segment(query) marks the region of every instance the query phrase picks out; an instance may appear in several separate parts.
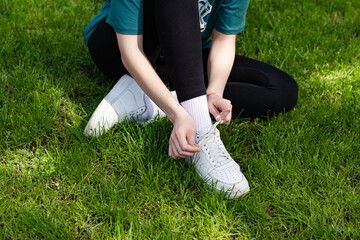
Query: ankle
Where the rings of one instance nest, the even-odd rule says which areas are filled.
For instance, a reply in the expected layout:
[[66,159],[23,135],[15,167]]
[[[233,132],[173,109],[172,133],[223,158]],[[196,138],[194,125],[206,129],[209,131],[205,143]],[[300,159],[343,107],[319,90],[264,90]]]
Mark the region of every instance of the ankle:
[[206,95],[204,95],[194,98],[181,102],[181,104],[190,115],[195,121],[197,126],[197,134],[202,135],[209,131],[211,127],[212,123],[209,112],[207,103],[207,99]]

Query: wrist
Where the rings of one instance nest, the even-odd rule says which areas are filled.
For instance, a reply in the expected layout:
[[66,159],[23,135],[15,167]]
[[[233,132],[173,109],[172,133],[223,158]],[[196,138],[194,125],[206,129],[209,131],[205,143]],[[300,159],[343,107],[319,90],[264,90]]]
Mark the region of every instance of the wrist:
[[209,93],[207,93],[206,96],[208,97],[212,95],[217,95],[217,93],[213,92]]
[[168,112],[167,115],[170,121],[174,124],[177,119],[178,121],[178,119],[183,117],[188,114],[184,108],[179,104],[178,105],[173,107],[169,110],[169,114]]
[[207,95],[207,97],[212,96],[217,96],[221,98],[223,97],[223,92],[217,91],[207,91],[206,97]]
[[223,96],[223,91],[220,90],[215,88],[211,88],[209,87],[206,91],[206,93],[207,97],[212,95],[216,95],[222,98]]

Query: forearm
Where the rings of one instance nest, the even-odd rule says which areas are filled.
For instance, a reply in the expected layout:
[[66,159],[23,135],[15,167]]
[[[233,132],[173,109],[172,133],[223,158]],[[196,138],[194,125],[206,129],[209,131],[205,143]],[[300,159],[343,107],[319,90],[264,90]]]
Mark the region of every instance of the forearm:
[[142,46],[142,36],[134,36],[117,34],[118,42],[124,66],[147,95],[162,109],[173,123],[177,116],[185,111],[172,95],[155,71],[151,64],[146,57],[143,51]]
[[208,61],[208,82],[207,93],[215,93],[221,97],[223,96],[224,89],[234,63],[235,53],[235,43],[236,35],[226,35],[214,30],[213,38],[209,56]]

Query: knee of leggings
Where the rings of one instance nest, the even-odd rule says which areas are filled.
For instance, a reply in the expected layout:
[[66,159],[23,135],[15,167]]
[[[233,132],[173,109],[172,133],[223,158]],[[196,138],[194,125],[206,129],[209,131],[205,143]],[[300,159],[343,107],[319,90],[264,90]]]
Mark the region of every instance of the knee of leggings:
[[290,77],[287,82],[287,84],[282,86],[281,99],[282,104],[283,102],[283,110],[286,112],[292,109],[296,106],[298,98],[298,86],[295,80],[291,77]]

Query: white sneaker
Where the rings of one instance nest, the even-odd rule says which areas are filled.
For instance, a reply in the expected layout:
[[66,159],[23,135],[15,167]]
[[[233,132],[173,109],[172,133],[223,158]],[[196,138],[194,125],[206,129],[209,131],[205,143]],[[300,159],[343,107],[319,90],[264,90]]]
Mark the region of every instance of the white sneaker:
[[231,157],[225,148],[220,138],[220,133],[216,127],[220,122],[216,122],[207,133],[196,137],[201,150],[200,152],[195,153],[193,157],[187,159],[187,162],[194,164],[197,172],[200,178],[204,179],[206,184],[210,187],[214,187],[215,191],[219,192],[223,190],[226,194],[227,198],[231,199],[239,197],[249,192],[249,186],[247,180],[241,171],[239,166]]
[[131,120],[138,120],[142,121],[144,117],[144,113],[146,110],[144,99],[145,94],[132,77],[125,75],[121,77],[115,85],[98,106],[92,115],[84,131],[85,135],[90,136],[98,136],[106,132],[116,124],[126,119]]

